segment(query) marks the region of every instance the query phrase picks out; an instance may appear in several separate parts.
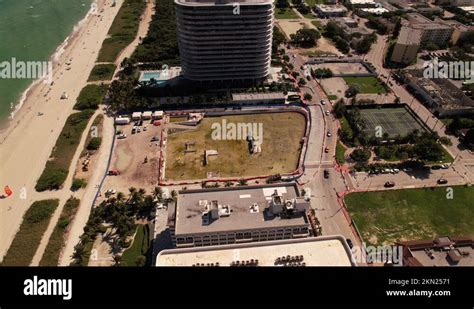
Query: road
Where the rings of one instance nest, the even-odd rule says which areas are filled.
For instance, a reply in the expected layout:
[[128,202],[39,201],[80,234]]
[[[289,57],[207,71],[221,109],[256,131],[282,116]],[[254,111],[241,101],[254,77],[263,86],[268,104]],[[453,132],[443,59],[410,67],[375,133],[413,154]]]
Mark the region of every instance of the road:
[[[339,171],[335,163],[335,149],[337,141],[337,134],[339,123],[332,114],[326,116],[326,111],[332,111],[332,107],[328,99],[316,81],[311,78],[304,87],[300,87],[302,94],[309,93],[312,95],[312,99],[307,103],[311,114],[311,127],[307,152],[304,164],[305,168],[305,172],[298,182],[302,187],[311,189],[311,205],[315,212],[317,217],[321,224],[323,235],[341,235],[352,240],[354,244],[361,245],[350,224],[349,218],[342,205],[342,197],[347,190],[343,175]],[[293,49],[286,52],[291,54],[290,60],[301,76],[307,75],[303,66],[309,59],[298,54],[297,50]],[[329,171],[329,178],[324,178],[324,170]],[[321,100],[325,100],[325,104],[321,104]],[[331,132],[331,137],[328,136],[327,132]],[[328,152],[324,152],[327,146]]]

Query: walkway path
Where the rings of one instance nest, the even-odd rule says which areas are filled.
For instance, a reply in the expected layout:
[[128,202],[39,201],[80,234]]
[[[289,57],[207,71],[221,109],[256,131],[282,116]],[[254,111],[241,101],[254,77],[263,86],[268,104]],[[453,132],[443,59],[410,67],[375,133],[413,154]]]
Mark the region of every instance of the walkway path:
[[92,125],[96,116],[97,116],[101,113],[98,109],[91,118],[83,133],[79,144],[73,157],[69,168],[68,175],[64,183],[63,189],[59,191],[37,193],[38,199],[58,198],[60,201],[59,205],[55,211],[46,230],[43,235],[39,246],[32,260],[31,266],[38,266],[51,235],[55,227],[66,202],[70,196],[75,196],[70,190],[78,163]]

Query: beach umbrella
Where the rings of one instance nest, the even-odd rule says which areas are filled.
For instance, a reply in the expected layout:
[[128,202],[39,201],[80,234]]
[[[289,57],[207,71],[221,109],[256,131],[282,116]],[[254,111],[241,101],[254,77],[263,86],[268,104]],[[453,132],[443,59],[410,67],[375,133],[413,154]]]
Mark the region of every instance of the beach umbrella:
[[8,197],[10,197],[13,193],[9,186],[5,186],[5,187],[4,189],[7,196]]

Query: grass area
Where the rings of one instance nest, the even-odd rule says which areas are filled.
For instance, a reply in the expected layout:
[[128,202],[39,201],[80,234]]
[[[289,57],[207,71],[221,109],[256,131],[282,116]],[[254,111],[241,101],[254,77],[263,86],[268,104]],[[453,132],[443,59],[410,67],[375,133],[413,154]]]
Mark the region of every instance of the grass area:
[[88,147],[93,139],[100,138],[100,143],[99,145],[100,147],[103,128],[103,123],[104,117],[101,113],[95,117],[95,118],[92,124],[90,132],[87,137],[84,146],[84,148],[81,154],[81,157],[85,156],[89,151]]
[[81,91],[74,106],[74,109],[78,110],[93,109],[97,109],[99,104],[103,103],[105,96],[108,90],[109,85],[86,85]]
[[57,266],[59,262],[59,258],[61,251],[65,244],[65,236],[68,230],[68,227],[74,218],[80,204],[80,200],[72,197],[66,201],[59,219],[51,236],[46,247],[45,251],[39,264],[39,266]]
[[116,69],[116,65],[114,64],[96,64],[92,70],[90,75],[88,79],[89,82],[98,81],[108,81],[112,80],[113,76],[114,73]]
[[334,101],[338,99],[339,98],[335,95],[330,94],[330,95],[327,96],[329,100],[330,100]]
[[[167,145],[167,156],[166,177],[173,180],[194,179],[206,179],[208,172],[218,173],[219,177],[238,177],[264,175],[270,175],[293,172],[297,167],[301,147],[300,142],[304,134],[306,123],[304,116],[294,112],[275,113],[214,117],[205,118],[199,125],[196,130],[190,130],[169,134]],[[263,135],[262,152],[258,154],[250,154],[249,143],[245,139],[247,135],[243,136],[243,140],[215,140],[211,138],[213,131],[210,127],[214,124],[222,124],[224,118],[227,122],[227,127],[232,123],[250,123],[263,124]],[[210,163],[204,166],[204,150],[217,150],[219,154],[210,158]],[[185,142],[195,142],[195,152],[185,153]]]
[[74,113],[69,116],[61,132],[48,162],[47,162],[44,170],[37,182],[35,188],[38,192],[50,190],[60,189],[66,179],[71,162],[84,131],[89,121],[90,117],[94,114],[94,110],[85,110],[80,112]]
[[290,8],[276,8],[275,11],[275,17],[278,19],[299,19],[300,17]]
[[170,123],[183,122],[187,120],[187,117],[170,117]]
[[432,239],[438,235],[459,236],[474,236],[474,211],[473,207],[474,193],[474,187],[454,186],[453,191],[453,199],[447,199],[447,188],[431,188],[375,192],[353,193],[346,196],[345,200],[348,208],[365,242],[372,244],[392,244],[397,241]]
[[306,3],[311,7],[313,7],[318,4],[324,4],[325,2],[325,0],[305,0]]
[[23,216],[23,220],[19,230],[16,234],[10,247],[5,256],[1,266],[29,266],[40,244],[41,239],[48,226],[48,225],[53,214],[59,203],[59,200],[41,200],[33,203]]
[[375,77],[372,76],[368,77],[345,77],[343,78],[345,81],[349,86],[353,86],[357,88],[361,94],[380,93],[386,93],[386,89],[382,86],[381,82]]
[[120,52],[134,40],[137,33],[140,21],[140,18],[146,6],[146,2],[142,0],[125,0],[109,30],[108,34],[108,38],[104,40],[103,44],[98,57],[98,62],[115,62]]
[[336,56],[336,55],[330,52],[318,50],[303,50],[305,51],[301,51],[300,55],[301,54],[305,56],[315,57],[330,56]]
[[320,30],[321,28],[322,30],[323,26],[321,22],[319,21],[321,20],[312,20],[311,23]]
[[442,123],[446,126],[449,126],[452,122],[454,119],[452,118],[442,118],[444,119],[440,119]]
[[345,152],[346,150],[344,146],[339,142],[338,142],[336,146],[336,161],[340,164],[344,164],[345,162]]
[[146,257],[150,248],[150,229],[149,225],[138,225],[136,233],[133,242],[132,246],[123,253],[122,258],[121,265],[126,266],[143,266],[143,264],[139,264],[146,260]]
[[305,18],[310,19],[316,19],[317,17],[310,12],[311,13],[303,14],[302,14]]
[[[455,160],[454,159],[444,147],[442,147],[443,154],[443,158],[442,162],[445,163],[451,163]],[[435,163],[440,163],[438,162],[428,162],[428,164]]]
[[351,132],[351,136],[352,134],[352,129],[346,117],[344,116],[339,119],[341,127],[342,132],[343,131],[346,131]]

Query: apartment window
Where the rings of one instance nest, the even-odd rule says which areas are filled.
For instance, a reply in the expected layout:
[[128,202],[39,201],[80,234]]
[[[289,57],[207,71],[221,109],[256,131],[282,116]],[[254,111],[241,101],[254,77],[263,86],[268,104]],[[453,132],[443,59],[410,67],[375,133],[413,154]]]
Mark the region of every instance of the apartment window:
[[243,239],[244,237],[243,233],[237,233],[236,235],[236,239]]

